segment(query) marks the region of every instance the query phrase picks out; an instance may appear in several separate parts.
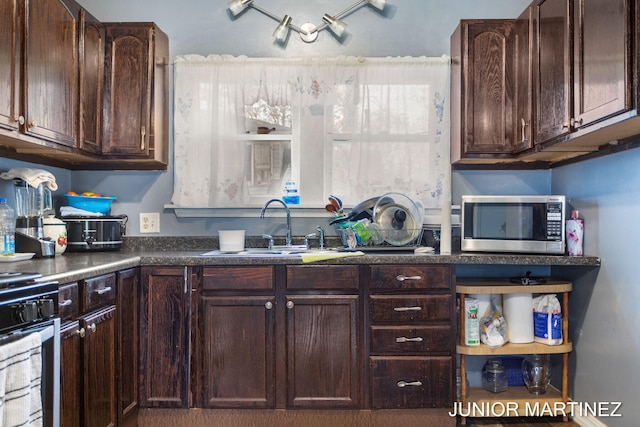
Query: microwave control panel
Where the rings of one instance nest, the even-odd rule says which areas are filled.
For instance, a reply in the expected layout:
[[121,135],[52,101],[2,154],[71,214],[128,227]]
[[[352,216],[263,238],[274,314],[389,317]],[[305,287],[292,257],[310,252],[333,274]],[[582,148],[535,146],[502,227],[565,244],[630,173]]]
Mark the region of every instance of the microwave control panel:
[[563,233],[563,202],[552,202],[547,204],[547,239],[552,240],[561,240]]

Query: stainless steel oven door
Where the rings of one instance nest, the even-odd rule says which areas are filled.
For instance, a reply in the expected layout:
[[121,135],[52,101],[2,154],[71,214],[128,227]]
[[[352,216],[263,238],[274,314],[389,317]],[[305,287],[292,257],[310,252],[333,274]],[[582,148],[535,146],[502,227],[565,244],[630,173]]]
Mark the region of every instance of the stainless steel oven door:
[[26,336],[36,332],[41,335],[42,348],[41,352],[42,356],[41,390],[43,413],[43,427],[60,427],[60,319],[55,318],[32,325],[12,332],[11,335]]

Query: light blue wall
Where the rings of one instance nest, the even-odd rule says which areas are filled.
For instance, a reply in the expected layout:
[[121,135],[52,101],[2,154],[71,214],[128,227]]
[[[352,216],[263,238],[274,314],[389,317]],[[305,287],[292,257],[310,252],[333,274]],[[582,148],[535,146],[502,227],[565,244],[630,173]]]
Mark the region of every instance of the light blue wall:
[[[191,0],[184,2],[169,0],[79,0],[80,4],[102,21],[154,21],[169,35],[171,55],[195,53],[206,55],[212,53],[272,57],[295,57],[352,55],[373,56],[391,56],[418,55],[437,56],[449,53],[449,38],[461,18],[508,18],[517,16],[529,2],[524,0],[483,0],[479,1],[457,0],[388,0],[392,16],[384,17],[367,7],[356,11],[344,19],[350,36],[344,45],[339,44],[327,31],[322,31],[316,42],[309,44],[303,43],[293,31],[286,50],[274,44],[271,35],[277,23],[253,9],[233,20],[227,15],[226,0]],[[118,200],[113,206],[113,214],[129,214],[128,235],[139,235],[138,212],[161,212],[161,235],[215,235],[218,229],[234,227],[246,229],[249,235],[259,235],[265,232],[275,232],[273,227],[282,223],[281,219],[261,221],[254,219],[192,219],[176,218],[172,211],[162,209],[165,204],[170,203],[173,187],[173,164],[167,172],[73,172],[71,176],[76,189],[103,192],[117,196]],[[256,0],[256,3],[279,15],[290,14],[296,26],[308,21],[318,25],[324,13],[338,13],[353,4],[353,0],[337,0],[330,2],[319,0]],[[298,236],[314,231],[317,225],[327,225],[328,216],[316,219],[294,218],[293,233]],[[518,175],[518,181],[531,181],[531,186],[537,186],[539,173],[523,173]]]
[[640,393],[640,371],[637,364],[640,359],[640,312],[638,305],[640,298],[640,277],[638,273],[639,260],[640,222],[640,149],[636,149],[555,169],[552,173],[552,191],[565,194],[574,208],[578,209],[585,222],[585,254],[601,256],[602,265],[600,269],[575,280],[570,300],[570,322],[575,351],[571,356],[570,363],[574,380],[572,386],[574,400],[583,402],[604,401],[622,401],[624,418],[601,419],[609,426],[636,426],[640,417],[640,406],[636,404]]

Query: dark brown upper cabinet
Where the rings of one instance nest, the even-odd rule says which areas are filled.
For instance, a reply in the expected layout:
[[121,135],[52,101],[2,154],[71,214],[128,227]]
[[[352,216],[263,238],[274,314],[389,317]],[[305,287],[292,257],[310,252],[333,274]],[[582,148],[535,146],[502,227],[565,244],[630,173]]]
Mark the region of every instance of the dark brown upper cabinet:
[[0,2],[0,128],[12,130],[17,130],[19,126],[19,120],[20,110],[19,101],[21,49],[21,32],[22,24],[19,0],[8,0]]
[[575,0],[573,11],[574,39],[574,66],[573,70],[574,80],[574,97],[572,126],[577,129],[632,109],[632,55],[631,0]]
[[73,2],[66,2],[62,0],[32,1],[25,0],[25,52],[23,73],[24,79],[22,89],[22,114],[25,124],[21,124],[23,133],[75,148],[77,142],[78,71],[77,36],[79,6]]
[[463,20],[451,37],[451,54],[452,58],[451,75],[451,118],[452,122],[451,151],[452,163],[464,159],[480,159],[510,157],[514,151],[515,130],[514,103],[514,93],[516,84],[514,73],[514,42],[515,20]]
[[2,135],[20,139],[25,135],[42,141],[42,145],[75,147],[77,138],[78,75],[77,30],[79,7],[75,3],[62,0],[33,1],[23,0],[8,0],[0,5],[0,118],[0,127],[6,130]]
[[169,51],[167,36],[154,23],[105,23],[107,42],[105,85],[105,108],[104,121],[103,154],[110,157],[145,160],[166,166],[168,162],[168,98],[168,73]]
[[80,56],[79,76],[80,80],[79,147],[82,150],[98,154],[102,152],[102,118],[105,50],[105,33],[104,28],[100,22],[84,9],[80,13],[80,36],[79,40]]
[[640,117],[638,113],[638,47],[633,41],[637,39],[639,30],[638,3],[630,0],[535,0],[512,24],[510,20],[463,21],[452,37],[452,141],[452,163],[491,164],[520,162],[545,167],[586,155],[593,156],[611,152],[640,133]]
[[571,106],[571,25],[570,16],[571,0],[541,0],[534,8],[533,20],[535,51],[533,63],[534,70],[535,122],[534,142],[538,144],[570,132]]
[[514,91],[515,125],[514,140],[513,144],[514,148],[514,152],[520,152],[532,148],[533,144],[533,98],[532,94],[533,86],[533,68],[532,63],[533,59],[532,28],[530,24],[532,20],[533,8],[527,8],[521,15],[515,23],[514,40],[515,49],[514,60],[516,86]]
[[103,24],[72,0],[6,0],[0,6],[0,153],[5,157],[71,169],[135,169],[166,170],[168,162],[168,74],[169,52],[167,35],[152,23],[109,24],[109,35]]

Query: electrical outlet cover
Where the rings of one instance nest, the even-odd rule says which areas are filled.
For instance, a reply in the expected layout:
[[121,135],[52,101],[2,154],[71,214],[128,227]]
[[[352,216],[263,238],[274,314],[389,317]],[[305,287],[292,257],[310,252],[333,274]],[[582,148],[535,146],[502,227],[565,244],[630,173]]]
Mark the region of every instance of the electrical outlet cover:
[[159,213],[140,213],[139,215],[140,229],[140,233],[160,233],[160,220]]

